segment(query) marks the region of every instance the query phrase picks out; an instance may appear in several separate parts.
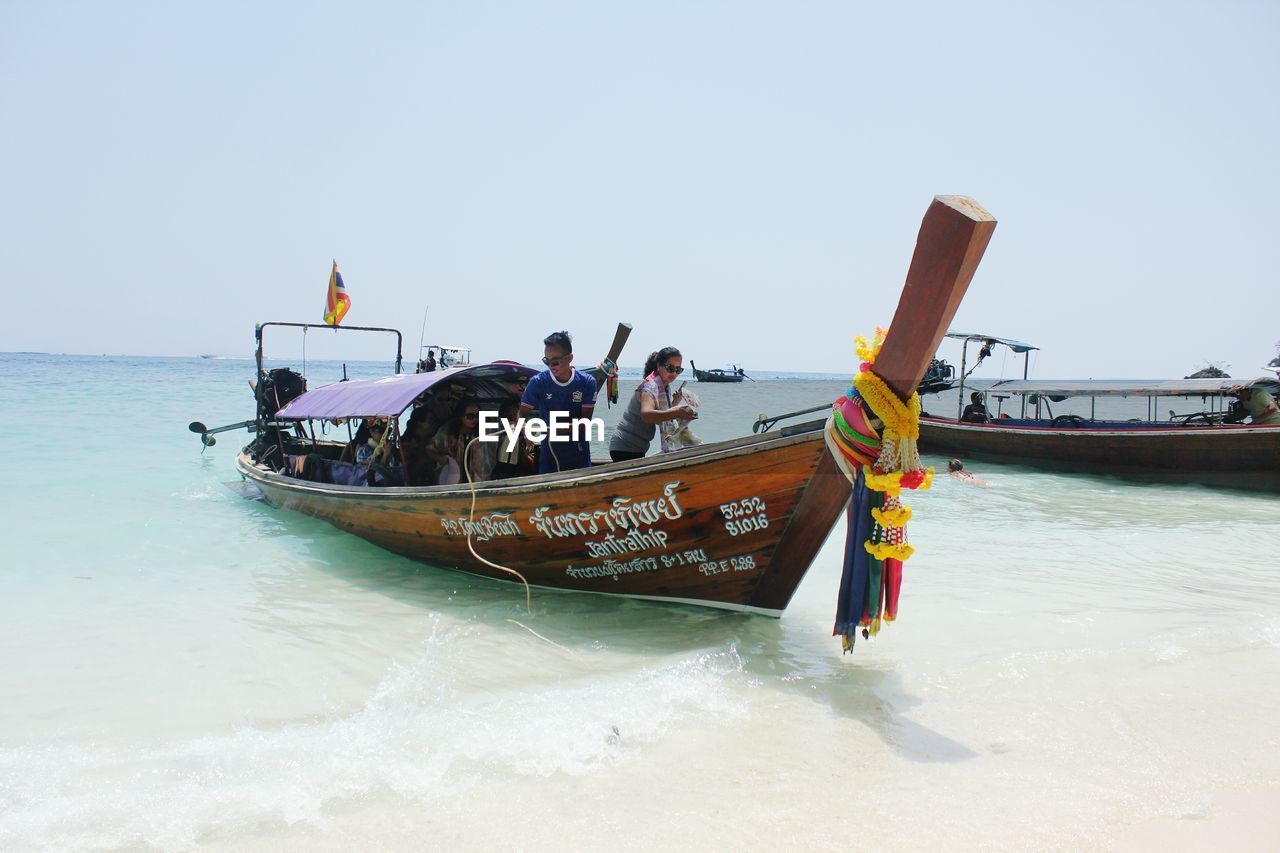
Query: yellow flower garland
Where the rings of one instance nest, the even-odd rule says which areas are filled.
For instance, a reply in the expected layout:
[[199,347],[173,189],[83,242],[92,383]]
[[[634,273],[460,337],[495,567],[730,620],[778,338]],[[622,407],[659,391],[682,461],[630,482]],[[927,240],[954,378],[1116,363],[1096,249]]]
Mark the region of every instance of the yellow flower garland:
[[891,497],[899,495],[901,488],[900,483],[902,472],[898,471],[881,474],[876,473],[871,466],[864,466],[864,476],[867,487],[874,491],[882,492]]
[[918,417],[920,412],[920,403],[918,393],[913,393],[909,401],[903,402],[888,387],[880,377],[870,370],[859,372],[853,382],[862,398],[868,403],[874,413],[885,425],[886,432],[885,441],[889,441],[891,436],[909,438],[915,440],[919,437]]
[[877,357],[887,334],[887,330],[881,327],[876,327],[873,341],[869,343],[864,336],[855,336],[855,352],[860,360],[869,364],[873,364]]
[[903,505],[896,509],[888,510],[883,510],[879,508],[872,508],[872,517],[884,528],[903,528],[912,515],[910,507]]
[[867,541],[864,546],[869,553],[878,560],[882,561],[891,558],[906,562],[914,552],[914,547],[906,543],[894,544],[885,542],[873,544]]

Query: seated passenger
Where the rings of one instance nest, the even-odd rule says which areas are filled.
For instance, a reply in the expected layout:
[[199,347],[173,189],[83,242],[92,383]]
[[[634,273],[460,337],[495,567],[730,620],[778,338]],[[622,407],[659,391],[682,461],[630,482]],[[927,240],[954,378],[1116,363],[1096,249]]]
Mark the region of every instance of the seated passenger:
[[988,423],[991,419],[990,415],[983,401],[983,397],[981,392],[974,391],[971,395],[971,404],[965,407],[960,420],[963,422],[976,423]]
[[386,465],[390,457],[390,446],[386,422],[378,419],[366,419],[357,434],[357,440],[361,431],[367,432],[367,438],[362,442],[356,445],[354,456],[357,464],[367,464],[371,462],[376,462]]
[[[498,480],[533,472],[525,460],[531,458],[536,459],[536,446],[532,446],[524,439],[523,430],[516,434],[514,441],[500,428],[498,441],[494,444],[495,450],[491,479]],[[498,412],[500,421],[513,430],[518,422],[519,400],[514,398],[503,401]]]
[[354,436],[346,445],[340,456],[339,461],[346,462],[351,462],[355,461],[356,452],[358,448],[366,443],[369,437],[369,421],[362,421],[356,430]]
[[494,471],[498,456],[499,443],[474,440],[479,436],[478,420],[466,420],[464,415],[464,425],[471,430],[466,442],[469,448],[467,466],[464,470],[469,472],[473,482],[481,482],[493,479]]
[[436,485],[438,476],[439,465],[430,449],[431,440],[439,426],[426,407],[414,410],[407,422],[402,441],[404,455],[407,467],[407,476],[409,485],[417,486]]
[[462,406],[448,425],[439,428],[427,451],[439,466],[438,484],[456,484],[464,481],[463,452],[469,453],[466,471],[474,482],[483,481],[490,476],[492,466],[477,449],[481,442],[470,443],[477,437],[479,409],[475,403],[469,401]]

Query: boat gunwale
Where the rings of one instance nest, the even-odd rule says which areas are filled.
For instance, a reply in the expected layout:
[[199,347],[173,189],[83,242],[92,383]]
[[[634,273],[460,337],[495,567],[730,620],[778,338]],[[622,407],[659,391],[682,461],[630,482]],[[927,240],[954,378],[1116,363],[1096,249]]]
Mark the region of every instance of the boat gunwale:
[[1077,427],[1056,427],[1048,425],[983,423],[965,422],[933,416],[921,416],[920,424],[975,432],[1011,432],[1044,435],[1147,436],[1158,435],[1221,434],[1238,436],[1243,433],[1262,432],[1279,428],[1280,425],[1229,424],[1211,425],[1174,425],[1145,421],[1121,428],[1104,427],[1100,428],[1088,426],[1090,420],[1084,419],[1082,425]]

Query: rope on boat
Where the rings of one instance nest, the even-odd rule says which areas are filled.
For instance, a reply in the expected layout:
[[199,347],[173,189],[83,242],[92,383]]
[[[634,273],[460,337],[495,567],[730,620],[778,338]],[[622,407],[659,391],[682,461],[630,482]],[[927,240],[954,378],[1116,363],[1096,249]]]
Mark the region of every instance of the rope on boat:
[[506,620],[528,631],[536,637],[546,643],[565,652],[575,659],[580,657],[579,655],[566,647],[552,641],[520,622],[513,619]]
[[526,605],[528,613],[532,616],[531,599],[531,588],[526,578],[519,572],[511,568],[497,564],[481,556],[474,547],[472,540],[472,532],[474,528],[474,515],[477,499],[477,491],[469,470],[469,455],[471,447],[479,440],[478,436],[473,438],[465,445],[463,455],[463,469],[471,494],[471,501],[469,523],[466,532],[466,540],[469,551],[476,559],[486,565],[513,575],[518,578],[525,588],[526,594]]

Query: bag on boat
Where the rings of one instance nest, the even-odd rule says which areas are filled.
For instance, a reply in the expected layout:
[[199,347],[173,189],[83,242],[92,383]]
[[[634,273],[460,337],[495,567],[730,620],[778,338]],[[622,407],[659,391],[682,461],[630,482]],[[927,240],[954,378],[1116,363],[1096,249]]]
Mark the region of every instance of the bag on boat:
[[[673,450],[700,445],[703,441],[695,435],[690,428],[690,421],[671,422],[679,424],[667,438],[668,446]],[[700,405],[700,400],[693,392],[680,390],[681,404],[690,406],[696,413]]]

